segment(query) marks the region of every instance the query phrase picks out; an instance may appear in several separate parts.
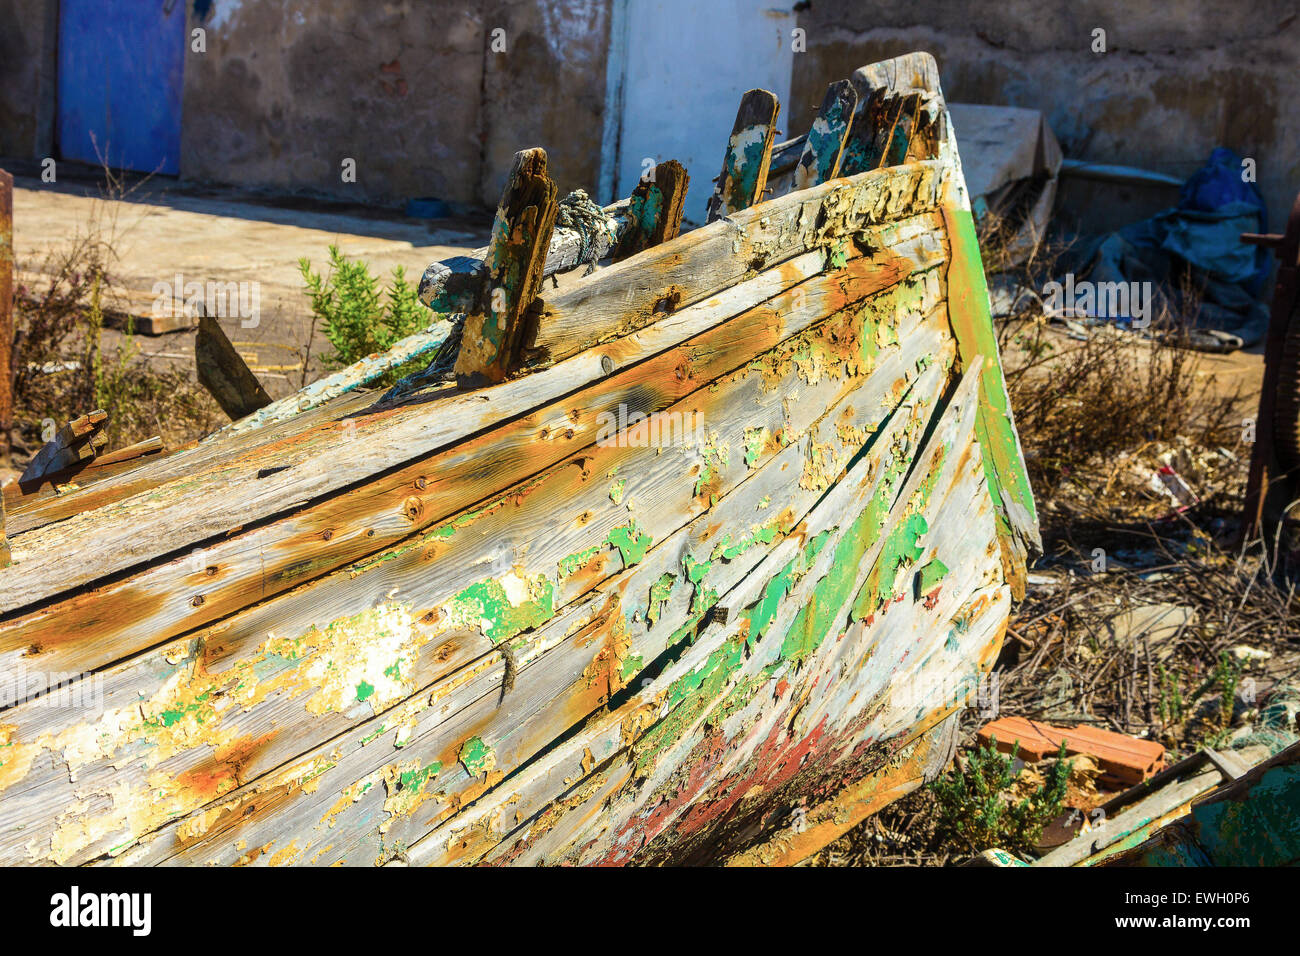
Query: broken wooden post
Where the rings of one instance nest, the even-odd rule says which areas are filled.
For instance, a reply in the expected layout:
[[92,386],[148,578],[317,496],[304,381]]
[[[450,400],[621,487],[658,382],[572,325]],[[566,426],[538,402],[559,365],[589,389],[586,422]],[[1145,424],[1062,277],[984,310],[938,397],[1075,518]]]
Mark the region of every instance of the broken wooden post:
[[547,175],[547,159],[544,149],[534,148],[517,152],[494,222],[492,237],[484,262],[487,272],[487,284],[475,309],[467,314],[455,370],[457,381],[462,388],[501,382],[518,364],[525,336],[525,314],[540,289],[558,207],[556,183]]
[[195,341],[195,357],[198,380],[209,392],[232,420],[238,420],[272,403],[269,395],[232,344],[215,319],[202,312],[199,321],[199,328]]
[[37,480],[47,475],[62,471],[94,458],[97,452],[106,443],[107,437],[101,433],[107,421],[107,412],[97,409],[71,420],[58,429],[53,438],[42,447],[31,460],[19,480],[20,485]]
[[684,167],[675,160],[669,160],[654,167],[652,178],[639,182],[632,195],[629,206],[631,222],[612,258],[616,263],[646,249],[675,238],[679,232],[689,177]]
[[851,82],[846,79],[829,83],[822,105],[806,137],[802,153],[795,168],[794,190],[802,190],[835,178],[838,173],[845,143],[850,133],[858,98]]
[[13,422],[13,393],[14,372],[12,351],[14,335],[13,306],[14,283],[13,278],[14,267],[12,201],[13,176],[6,171],[0,169],[0,465],[7,466],[11,463],[11,433]]
[[728,144],[722,171],[708,205],[707,221],[711,222],[753,205],[761,200],[766,184],[779,106],[776,96],[769,91],[755,89],[746,92],[742,99]]

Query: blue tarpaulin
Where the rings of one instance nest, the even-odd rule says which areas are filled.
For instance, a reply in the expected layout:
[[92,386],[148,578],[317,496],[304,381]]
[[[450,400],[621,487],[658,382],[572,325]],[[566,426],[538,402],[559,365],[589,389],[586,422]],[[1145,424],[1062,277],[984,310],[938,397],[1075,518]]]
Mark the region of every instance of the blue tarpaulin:
[[1182,185],[1179,205],[1085,244],[1082,249],[1089,279],[1095,282],[1152,282],[1176,310],[1185,311],[1177,274],[1187,266],[1201,298],[1195,327],[1230,332],[1250,345],[1262,340],[1268,324],[1268,308],[1256,298],[1271,268],[1267,250],[1240,243],[1241,232],[1267,232],[1267,216],[1263,199],[1254,183],[1244,181],[1242,159],[1229,149],[1220,146],[1213,150],[1206,164]]

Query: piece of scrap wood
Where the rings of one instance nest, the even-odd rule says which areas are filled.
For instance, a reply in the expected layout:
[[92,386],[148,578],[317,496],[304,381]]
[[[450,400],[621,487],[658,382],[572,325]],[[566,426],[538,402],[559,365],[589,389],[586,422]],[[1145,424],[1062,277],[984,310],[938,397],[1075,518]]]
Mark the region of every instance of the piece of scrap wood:
[[255,412],[271,403],[271,398],[230,341],[215,319],[205,314],[200,316],[198,333],[195,340],[195,356],[198,379],[232,420],[240,419]]
[[102,410],[95,410],[89,413],[70,420],[58,429],[53,438],[44,445],[31,460],[19,479],[20,485],[35,481],[49,474],[66,470],[81,462],[91,460],[107,439],[100,433],[107,420],[107,413]]
[[634,190],[629,204],[630,226],[623,236],[612,258],[617,262],[650,247],[675,238],[679,232],[684,202],[690,179],[684,167],[674,159],[655,166],[649,179],[640,181]]

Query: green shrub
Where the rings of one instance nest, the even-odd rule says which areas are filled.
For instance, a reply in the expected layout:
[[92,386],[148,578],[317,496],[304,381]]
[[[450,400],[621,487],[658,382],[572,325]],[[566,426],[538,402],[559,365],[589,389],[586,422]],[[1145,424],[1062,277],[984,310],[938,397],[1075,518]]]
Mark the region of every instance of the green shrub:
[[[393,268],[391,283],[386,292],[381,292],[379,277],[371,273],[368,264],[363,261],[348,261],[336,245],[328,248],[329,267],[324,275],[313,271],[309,259],[301,258],[299,264],[313,313],[334,350],[323,359],[330,368],[342,368],[375,353],[385,351],[400,339],[420,331],[429,325],[432,315],[419,300],[417,287],[406,281],[403,266]],[[396,378],[396,369],[386,377]]]
[[936,799],[936,835],[974,853],[996,846],[1021,855],[1032,851],[1047,824],[1060,812],[1071,767],[1063,744],[1043,783],[1022,800],[1016,801],[1006,794],[1019,774],[1011,769],[1019,749],[1017,744],[1009,758],[997,752],[995,737],[987,748],[978,748],[969,755],[964,771],[960,766],[929,785]]

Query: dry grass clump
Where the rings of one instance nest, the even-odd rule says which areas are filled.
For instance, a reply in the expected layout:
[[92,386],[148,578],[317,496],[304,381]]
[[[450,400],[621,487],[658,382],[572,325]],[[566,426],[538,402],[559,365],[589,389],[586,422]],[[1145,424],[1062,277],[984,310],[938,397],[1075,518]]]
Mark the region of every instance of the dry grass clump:
[[[125,336],[105,332],[105,314],[128,311],[116,302],[111,279],[120,229],[116,219],[117,202],[98,201],[84,230],[45,258],[37,283],[17,285],[14,300],[14,464],[20,468],[44,443],[43,435],[68,420],[99,407],[108,413],[107,451],[159,435],[167,448],[185,444],[225,421],[217,406],[186,369],[150,367],[128,325]],[[121,200],[129,190],[109,172],[104,192],[106,200]]]

